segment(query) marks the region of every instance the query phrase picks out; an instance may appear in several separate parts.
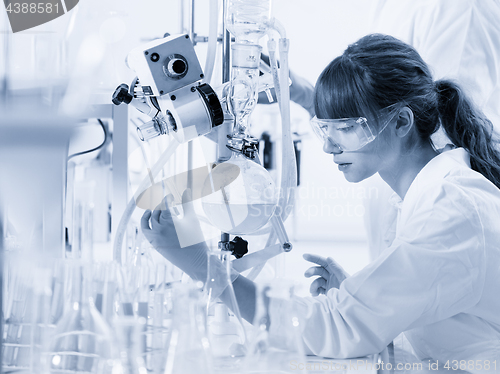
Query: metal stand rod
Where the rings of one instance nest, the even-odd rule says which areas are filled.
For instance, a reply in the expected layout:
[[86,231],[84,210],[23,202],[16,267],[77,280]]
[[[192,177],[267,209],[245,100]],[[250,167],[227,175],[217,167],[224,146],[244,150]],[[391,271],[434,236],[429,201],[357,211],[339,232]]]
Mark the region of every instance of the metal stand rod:
[[[181,0],[181,32],[189,34],[190,39],[194,45],[196,44],[195,37],[194,27],[195,23],[195,0],[189,0],[188,8],[187,27],[187,31],[185,25],[185,1]],[[187,188],[193,189],[193,147],[192,141],[187,142]]]
[[[222,31],[223,37],[222,60],[222,83],[229,82],[230,78],[230,61],[231,41],[231,37],[229,32],[226,27],[227,5],[227,0],[222,0],[223,11],[222,18]],[[224,124],[224,127],[218,131],[224,131],[224,134],[219,134],[219,140],[217,145],[219,158],[227,153],[226,143],[227,141],[227,136],[232,132],[231,126]],[[221,233],[221,242],[229,242],[230,238],[228,233]],[[220,158],[218,161],[222,161]]]

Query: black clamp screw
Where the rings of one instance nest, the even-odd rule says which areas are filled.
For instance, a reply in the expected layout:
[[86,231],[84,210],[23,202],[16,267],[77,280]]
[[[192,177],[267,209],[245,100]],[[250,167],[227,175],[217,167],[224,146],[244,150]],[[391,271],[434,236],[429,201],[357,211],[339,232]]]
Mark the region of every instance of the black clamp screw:
[[124,101],[127,105],[128,104],[132,101],[133,97],[134,96],[129,93],[129,89],[128,85],[124,84],[120,84],[116,89],[112,96],[112,102],[116,105],[120,105]]
[[247,253],[248,253],[248,242],[237,235],[234,239],[229,242],[219,242],[218,248],[221,250],[231,251],[232,255],[233,255],[238,259],[242,257]]

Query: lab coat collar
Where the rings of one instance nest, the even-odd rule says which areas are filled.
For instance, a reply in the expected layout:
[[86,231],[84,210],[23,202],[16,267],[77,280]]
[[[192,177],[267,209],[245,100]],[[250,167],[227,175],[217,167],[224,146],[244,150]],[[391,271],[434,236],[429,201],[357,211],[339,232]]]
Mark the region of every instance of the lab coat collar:
[[470,157],[468,152],[463,148],[457,148],[445,151],[431,159],[420,171],[410,186],[403,201],[410,201],[420,195],[421,192],[429,185],[445,177],[454,169],[458,167],[465,167],[470,168]]

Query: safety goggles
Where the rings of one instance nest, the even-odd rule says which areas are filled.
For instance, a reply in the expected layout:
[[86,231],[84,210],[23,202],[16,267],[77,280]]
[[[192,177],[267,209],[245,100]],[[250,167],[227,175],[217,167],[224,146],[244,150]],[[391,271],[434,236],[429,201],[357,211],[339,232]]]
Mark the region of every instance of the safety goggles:
[[324,144],[327,140],[333,145],[339,148],[342,152],[347,151],[356,151],[375,140],[378,135],[384,130],[394,117],[398,110],[402,105],[399,103],[381,109],[377,116],[379,120],[388,114],[388,118],[379,129],[368,121],[365,117],[334,119],[318,119],[315,115],[310,122],[314,132]]

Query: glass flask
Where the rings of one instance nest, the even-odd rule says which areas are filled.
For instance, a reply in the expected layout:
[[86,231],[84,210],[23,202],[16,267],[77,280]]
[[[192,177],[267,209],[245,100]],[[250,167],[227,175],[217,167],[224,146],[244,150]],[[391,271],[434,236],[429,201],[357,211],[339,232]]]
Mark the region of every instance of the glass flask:
[[223,232],[235,235],[250,234],[263,227],[269,220],[273,214],[277,203],[277,191],[273,180],[267,170],[260,165],[246,157],[239,152],[234,152],[229,160],[216,166],[212,169],[204,183],[202,191],[202,207],[211,224]]
[[90,295],[91,289],[91,268],[76,261],[69,266],[71,277],[71,290],[70,307],[65,312],[56,326],[53,334],[48,343],[48,351],[46,359],[46,373],[66,373],[70,372],[83,373],[111,373],[113,368],[113,360],[117,357],[113,338],[110,329],[96,308]]
[[50,310],[52,295],[52,277],[53,269],[48,264],[33,266],[23,253],[9,253],[5,255],[2,300],[2,314],[5,318],[3,322],[2,357],[1,361],[2,367],[2,372],[26,372],[33,373],[38,372],[42,361],[42,352],[54,327],[51,323],[51,315]]
[[2,357],[1,363],[3,372],[29,369],[31,363],[32,335],[33,324],[35,316],[33,312],[35,308],[33,286],[35,280],[32,275],[34,269],[28,265],[26,269],[22,269],[20,259],[16,256],[8,256],[9,254],[5,256],[4,283],[2,293],[2,318],[3,316]]
[[229,0],[228,4],[226,22],[227,20],[227,28],[235,37],[237,43],[241,43],[258,44],[258,40],[265,35],[267,28],[267,23],[269,19],[271,11],[271,0]]
[[204,304],[201,289],[195,284],[181,284],[174,285],[173,292],[173,315],[166,361],[165,374],[209,374],[213,373],[213,364],[210,346],[206,331],[206,320],[203,306]]
[[294,311],[292,298],[293,294],[293,286],[281,279],[275,279],[272,283],[264,284],[257,284],[256,297],[256,308],[254,322],[254,334],[250,340],[249,347],[242,372],[248,374],[252,373],[269,374],[307,372],[293,367],[290,363],[306,363],[306,360],[300,334],[299,320]]

